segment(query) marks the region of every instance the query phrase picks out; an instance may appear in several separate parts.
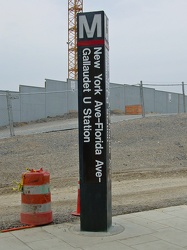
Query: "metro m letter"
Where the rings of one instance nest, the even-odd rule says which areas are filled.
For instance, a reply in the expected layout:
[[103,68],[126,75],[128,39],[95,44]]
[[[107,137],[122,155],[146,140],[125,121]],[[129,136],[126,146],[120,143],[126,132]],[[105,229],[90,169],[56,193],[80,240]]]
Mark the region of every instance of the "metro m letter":
[[88,38],[93,38],[96,30],[97,30],[96,34],[97,34],[96,36],[101,38],[102,36],[101,19],[101,14],[95,14],[93,17],[92,23],[89,26],[88,21],[85,15],[79,16],[79,39],[85,38],[84,34],[84,30],[87,37]]

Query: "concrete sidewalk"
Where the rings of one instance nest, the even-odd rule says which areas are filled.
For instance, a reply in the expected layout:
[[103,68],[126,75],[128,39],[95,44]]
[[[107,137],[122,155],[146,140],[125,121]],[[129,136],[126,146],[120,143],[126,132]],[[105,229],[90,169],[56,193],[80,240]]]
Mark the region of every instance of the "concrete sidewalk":
[[130,250],[134,249],[139,250],[176,250],[187,249],[187,206],[185,205],[166,208],[124,215],[113,217],[113,227],[106,233],[81,232],[79,229],[79,223],[67,223],[56,225],[51,225],[29,229],[4,233],[0,233],[0,250],[7,250],[11,249],[18,250],[48,250],[46,249],[55,250],[63,249],[68,250],[78,249],[85,250]]

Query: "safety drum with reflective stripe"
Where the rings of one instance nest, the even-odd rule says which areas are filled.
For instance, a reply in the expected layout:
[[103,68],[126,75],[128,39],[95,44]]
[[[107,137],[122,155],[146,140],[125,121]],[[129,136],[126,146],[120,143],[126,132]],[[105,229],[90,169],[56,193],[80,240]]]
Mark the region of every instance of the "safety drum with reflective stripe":
[[35,225],[42,225],[52,223],[51,197],[50,188],[50,175],[48,172],[44,172],[43,169],[39,169],[41,170],[30,170],[30,172],[23,173],[22,176],[23,185],[21,197],[21,209],[20,220],[22,224]]

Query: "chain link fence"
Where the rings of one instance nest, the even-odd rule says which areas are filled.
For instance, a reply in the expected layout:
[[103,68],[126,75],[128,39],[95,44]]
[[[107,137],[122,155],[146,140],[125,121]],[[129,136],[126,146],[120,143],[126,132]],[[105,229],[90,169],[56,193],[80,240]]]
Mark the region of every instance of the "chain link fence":
[[[59,90],[59,81],[55,86],[55,80],[52,84],[50,79],[50,90],[47,88],[34,88],[26,86],[20,92],[0,91],[0,128],[9,127],[11,136],[15,135],[14,127],[18,124],[26,123],[39,120],[43,121],[47,118],[62,116],[68,113],[74,112],[78,112],[78,97],[77,82],[73,82],[70,89],[70,87],[66,86],[66,90]],[[159,90],[156,90],[152,87],[157,86],[168,88],[177,84],[163,84],[143,83],[142,80],[139,84],[133,85],[111,84],[110,91],[110,95],[111,111],[121,113],[125,113],[125,107],[129,105],[141,105],[142,109],[142,117],[145,117],[146,113],[179,113],[186,112],[186,104],[187,102],[185,94],[185,86],[184,81],[176,86],[181,86],[181,94]]]

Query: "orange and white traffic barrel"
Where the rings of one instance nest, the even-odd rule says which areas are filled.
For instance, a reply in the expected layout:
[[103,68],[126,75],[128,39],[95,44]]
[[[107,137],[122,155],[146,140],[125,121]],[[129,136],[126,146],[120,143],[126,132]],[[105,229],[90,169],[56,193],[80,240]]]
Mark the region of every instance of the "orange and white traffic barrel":
[[22,224],[35,225],[42,225],[52,223],[51,197],[50,188],[50,175],[48,172],[44,172],[42,168],[39,170],[33,170],[33,169],[28,172],[22,174],[22,184],[21,205],[21,209],[20,220]]

